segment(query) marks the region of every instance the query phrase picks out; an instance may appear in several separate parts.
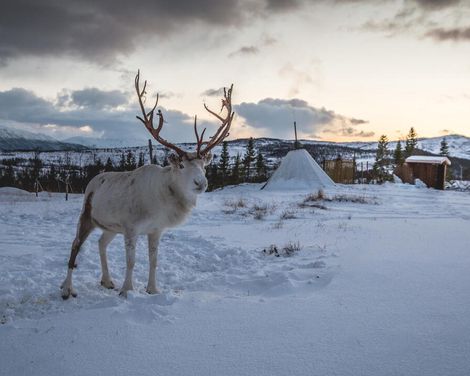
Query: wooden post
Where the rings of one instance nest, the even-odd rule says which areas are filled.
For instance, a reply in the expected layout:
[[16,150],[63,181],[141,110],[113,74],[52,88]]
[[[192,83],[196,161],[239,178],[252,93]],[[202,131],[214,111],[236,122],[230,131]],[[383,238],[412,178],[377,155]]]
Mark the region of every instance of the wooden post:
[[153,147],[151,141],[151,139],[148,139],[149,155],[150,159],[149,164],[152,164],[153,162]]
[[295,136],[295,140],[294,149],[298,149],[298,141],[297,136],[296,121],[294,121],[294,126]]
[[65,200],[68,201],[69,185],[69,176],[67,175],[65,179],[65,192],[66,190]]

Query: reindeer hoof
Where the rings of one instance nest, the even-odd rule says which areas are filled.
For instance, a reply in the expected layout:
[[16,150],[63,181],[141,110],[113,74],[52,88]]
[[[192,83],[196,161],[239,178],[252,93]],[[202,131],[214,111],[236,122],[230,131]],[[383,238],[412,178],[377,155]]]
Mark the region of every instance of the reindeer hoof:
[[71,296],[75,298],[78,294],[77,293],[73,288],[69,287],[70,288],[64,288],[62,289],[62,293],[61,295],[63,300],[66,300]]
[[119,296],[127,299],[127,290],[121,290],[119,294]]
[[154,287],[147,287],[146,290],[147,293],[151,295],[158,294],[160,293],[160,290],[158,288]]
[[115,287],[114,283],[110,280],[106,281],[105,280],[101,280],[101,286],[102,286],[108,289],[114,289]]

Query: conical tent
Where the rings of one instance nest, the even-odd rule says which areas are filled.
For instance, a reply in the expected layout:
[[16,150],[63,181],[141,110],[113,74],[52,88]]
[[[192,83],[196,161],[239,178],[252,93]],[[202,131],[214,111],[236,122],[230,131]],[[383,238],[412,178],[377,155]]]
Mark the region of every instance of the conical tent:
[[278,168],[262,188],[266,190],[287,190],[316,189],[322,189],[335,186],[335,184],[331,179],[317,163],[305,149],[297,149],[289,152],[283,159]]

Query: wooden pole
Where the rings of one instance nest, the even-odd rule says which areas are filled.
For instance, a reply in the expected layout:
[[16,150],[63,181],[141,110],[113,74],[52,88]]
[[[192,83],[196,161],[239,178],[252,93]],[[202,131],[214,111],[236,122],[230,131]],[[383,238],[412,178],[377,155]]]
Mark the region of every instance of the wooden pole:
[[148,143],[149,151],[150,160],[149,164],[152,164],[153,162],[153,147],[151,141],[151,139],[148,139]]
[[69,178],[70,177],[66,176],[65,183],[65,192],[66,190],[65,200],[68,201],[69,185]]
[[294,149],[298,149],[298,141],[297,136],[296,121],[294,121],[294,125],[295,139]]

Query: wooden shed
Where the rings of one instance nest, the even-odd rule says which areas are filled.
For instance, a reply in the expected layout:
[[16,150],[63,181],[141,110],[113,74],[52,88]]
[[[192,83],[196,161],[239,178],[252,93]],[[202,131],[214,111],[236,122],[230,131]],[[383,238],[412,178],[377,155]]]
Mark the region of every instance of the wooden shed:
[[450,161],[447,157],[439,156],[422,156],[414,155],[416,156],[411,156],[406,159],[404,165],[400,167],[396,170],[396,174],[405,182],[413,184],[416,179],[420,179],[422,181],[429,187],[442,190],[445,188],[445,183],[447,172],[447,166],[451,165]]

